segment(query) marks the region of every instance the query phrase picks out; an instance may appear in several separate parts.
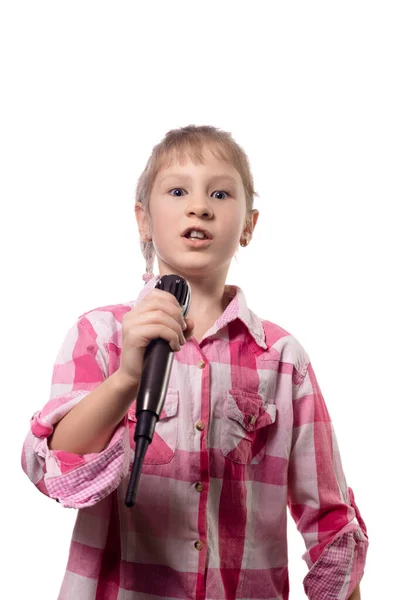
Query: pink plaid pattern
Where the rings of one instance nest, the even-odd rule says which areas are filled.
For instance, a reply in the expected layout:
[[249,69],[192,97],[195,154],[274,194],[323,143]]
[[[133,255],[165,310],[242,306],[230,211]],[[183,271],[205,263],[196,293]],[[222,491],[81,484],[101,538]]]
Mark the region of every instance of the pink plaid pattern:
[[35,486],[44,494],[78,511],[59,600],[238,599],[288,600],[289,596],[287,545],[287,507],[307,548],[303,557],[309,568],[303,588],[311,600],[347,600],[364,573],[368,544],[366,527],[344,475],[333,426],[307,352],[294,337],[276,324],[260,319],[248,308],[243,291],[238,286],[225,286],[229,305],[199,343],[191,339],[175,354],[165,405],[143,465],[136,506],[129,510],[124,503],[134,452],[135,402],[117,428],[107,447],[101,453],[81,455],[49,450],[47,440],[57,422],[91,391],[119,368],[122,317],[154,287],[157,277],[149,278],[136,301],[94,309],[80,316],[68,332],[55,361],[49,401],[34,416],[22,450],[22,467]]

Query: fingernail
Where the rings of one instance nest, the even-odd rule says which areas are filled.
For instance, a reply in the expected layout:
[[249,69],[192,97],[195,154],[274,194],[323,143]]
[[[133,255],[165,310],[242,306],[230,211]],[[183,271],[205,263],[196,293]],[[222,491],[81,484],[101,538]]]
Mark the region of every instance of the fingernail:
[[183,330],[186,330],[187,329],[187,325],[185,321],[183,321],[183,325],[182,326]]

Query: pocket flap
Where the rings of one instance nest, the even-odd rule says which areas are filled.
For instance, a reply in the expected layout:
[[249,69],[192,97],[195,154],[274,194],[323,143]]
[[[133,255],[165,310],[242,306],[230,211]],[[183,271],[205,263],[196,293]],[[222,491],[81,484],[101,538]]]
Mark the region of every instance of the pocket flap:
[[228,417],[238,422],[246,431],[251,432],[255,431],[260,428],[275,422],[276,418],[276,407],[274,403],[264,402],[258,394],[237,389],[228,390],[227,413]]
[[[160,415],[159,420],[167,419],[176,415],[178,408],[178,402],[179,394],[178,389],[169,389],[166,393],[164,404],[163,408]],[[131,405],[128,411],[128,417],[130,421],[137,422],[136,413],[136,398]]]

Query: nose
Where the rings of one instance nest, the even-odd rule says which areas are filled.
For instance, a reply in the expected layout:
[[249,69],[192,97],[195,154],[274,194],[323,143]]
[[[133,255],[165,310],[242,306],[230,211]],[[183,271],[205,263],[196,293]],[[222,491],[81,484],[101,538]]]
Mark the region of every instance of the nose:
[[189,199],[186,205],[185,213],[188,217],[188,215],[196,215],[197,217],[210,218],[213,216],[213,210],[204,197],[198,197]]

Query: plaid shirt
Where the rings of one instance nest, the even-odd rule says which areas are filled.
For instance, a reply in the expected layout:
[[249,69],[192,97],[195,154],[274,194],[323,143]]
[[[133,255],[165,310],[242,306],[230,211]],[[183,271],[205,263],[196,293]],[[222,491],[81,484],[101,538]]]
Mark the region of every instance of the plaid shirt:
[[65,506],[78,509],[66,570],[58,600],[239,599],[287,600],[289,596],[287,545],[287,507],[307,548],[303,556],[309,569],[303,583],[307,597],[314,600],[346,600],[363,576],[368,545],[367,531],[344,475],[333,426],[309,357],[296,338],[275,324],[257,317],[247,306],[243,291],[235,285],[224,288],[230,303],[199,344],[192,338],[175,354],[164,407],[145,458],[135,507],[127,508],[124,502],[134,451],[135,401],[102,452],[84,455],[49,450],[47,440],[56,422],[119,367],[122,317],[154,287],[157,277],[153,276],[142,289],[136,301],[94,309],[80,316],[65,338],[54,365],[49,402],[32,417],[22,453],[22,468],[38,490]]

